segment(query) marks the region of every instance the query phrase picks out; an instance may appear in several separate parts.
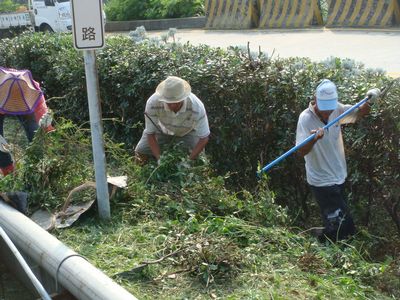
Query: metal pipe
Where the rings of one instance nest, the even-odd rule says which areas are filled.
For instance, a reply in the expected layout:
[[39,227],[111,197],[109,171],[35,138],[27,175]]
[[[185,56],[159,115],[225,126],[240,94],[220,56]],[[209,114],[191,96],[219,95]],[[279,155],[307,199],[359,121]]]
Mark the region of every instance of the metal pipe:
[[0,227],[0,234],[6,244],[13,254],[33,285],[38,293],[42,299],[47,300],[51,300],[51,298],[47,292],[39,281],[33,273],[31,269],[27,263],[13,243],[8,236],[1,226]]
[[[312,140],[313,140],[316,134],[317,133],[313,133],[302,142],[289,150],[273,161],[264,167],[258,172],[257,171],[257,176],[260,177],[262,173],[269,171],[271,168],[299,149],[304,146]],[[369,97],[367,97],[362,100],[353,106],[337,117],[322,128],[324,130],[328,129],[330,127],[347,115],[369,100]]]
[[[30,256],[32,260],[45,270],[54,278],[58,277],[59,283],[79,300],[138,300],[122,287],[117,284],[103,273],[62,243],[31,220],[6,204],[0,201],[0,224],[13,242],[22,252]],[[59,274],[56,273],[59,268]]]

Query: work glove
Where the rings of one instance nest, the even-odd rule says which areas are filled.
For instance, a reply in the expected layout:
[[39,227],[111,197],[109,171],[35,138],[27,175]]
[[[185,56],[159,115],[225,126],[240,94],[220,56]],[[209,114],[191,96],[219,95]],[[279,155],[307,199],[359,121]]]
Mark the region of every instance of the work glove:
[[40,118],[39,122],[39,126],[45,129],[46,129],[52,126],[51,123],[52,125],[52,117],[48,112],[46,113]]
[[177,165],[179,169],[189,169],[191,167],[191,163],[189,159],[183,159],[177,164],[179,165]]
[[9,153],[10,152],[9,150],[9,146],[7,142],[3,136],[1,134],[0,136],[0,151],[5,153]]
[[376,88],[369,90],[366,95],[369,99],[368,102],[371,104],[373,104],[379,97],[381,93],[380,89]]

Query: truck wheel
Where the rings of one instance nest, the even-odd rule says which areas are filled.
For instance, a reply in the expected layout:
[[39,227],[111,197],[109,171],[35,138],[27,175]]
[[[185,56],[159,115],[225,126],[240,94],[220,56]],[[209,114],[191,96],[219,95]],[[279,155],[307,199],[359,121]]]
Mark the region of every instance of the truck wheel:
[[54,32],[52,28],[47,24],[45,24],[41,26],[41,30],[39,30],[46,33],[50,33]]

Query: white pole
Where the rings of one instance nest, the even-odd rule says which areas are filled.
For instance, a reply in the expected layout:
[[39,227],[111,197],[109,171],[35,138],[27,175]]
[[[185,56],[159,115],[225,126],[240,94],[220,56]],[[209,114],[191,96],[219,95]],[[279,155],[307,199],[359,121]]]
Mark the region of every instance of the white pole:
[[97,200],[100,219],[110,219],[110,210],[108,186],[106,172],[106,163],[103,136],[103,130],[101,116],[101,110],[99,92],[99,87],[96,61],[95,50],[85,50],[84,53],[85,69],[87,89],[89,108],[90,124],[91,128],[93,155],[94,160]]
[[79,300],[137,300],[134,296],[97,269],[86,260],[73,251],[24,215],[0,200],[0,225],[20,251],[28,256],[54,278],[58,278],[58,283],[72,294]]

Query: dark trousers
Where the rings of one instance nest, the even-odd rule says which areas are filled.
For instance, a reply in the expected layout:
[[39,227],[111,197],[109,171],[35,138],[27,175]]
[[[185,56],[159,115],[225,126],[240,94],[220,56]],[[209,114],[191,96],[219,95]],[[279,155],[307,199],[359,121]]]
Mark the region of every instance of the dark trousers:
[[[38,128],[38,125],[36,121],[35,122],[35,117],[33,113],[32,114],[26,115],[20,115],[16,116],[19,120],[25,131],[28,140],[30,143],[33,139],[35,133]],[[11,155],[9,153],[5,153],[0,151],[0,168],[4,168],[9,166],[14,163],[13,162]],[[0,133],[4,138],[4,127],[3,129],[5,116],[7,115],[0,114]]]
[[344,239],[355,233],[355,226],[352,218],[347,206],[347,200],[344,191],[344,184],[322,187],[309,186],[320,208],[321,215],[325,228],[323,232],[324,236],[333,241]]

